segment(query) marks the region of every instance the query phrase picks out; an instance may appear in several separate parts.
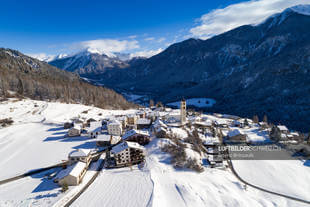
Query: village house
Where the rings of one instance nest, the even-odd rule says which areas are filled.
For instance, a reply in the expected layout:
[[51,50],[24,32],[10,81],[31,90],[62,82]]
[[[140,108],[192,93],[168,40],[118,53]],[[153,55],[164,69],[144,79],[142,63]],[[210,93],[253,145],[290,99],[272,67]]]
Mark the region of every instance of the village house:
[[89,137],[92,138],[96,138],[100,133],[101,135],[102,129],[102,123],[101,121],[97,121],[95,122],[90,122],[89,129],[87,130],[88,134]]
[[70,165],[77,162],[82,162],[86,163],[87,167],[88,166],[91,160],[91,151],[88,149],[78,149],[76,150],[72,150],[74,151],[70,152],[68,156],[69,164]]
[[54,179],[54,182],[56,182],[61,186],[65,184],[69,186],[74,186],[79,184],[82,180],[87,170],[87,166],[85,162],[80,162],[81,161],[74,163],[75,164],[69,166],[65,169],[61,170],[56,176]]
[[91,118],[87,120],[86,123],[86,127],[90,127],[92,122],[96,122],[98,121],[92,118]]
[[223,167],[223,156],[220,154],[209,154],[208,156],[208,160],[210,164],[210,165],[212,168],[219,167]]
[[281,133],[282,134],[287,134],[285,135],[289,134],[289,131],[286,126],[282,125],[278,125],[277,127]]
[[204,121],[197,121],[193,123],[194,126],[199,129],[209,129],[211,128],[213,123],[212,122],[211,120],[208,120]]
[[121,141],[121,137],[120,136],[116,136],[107,134],[101,134],[97,136],[96,141],[96,145],[99,147],[105,147],[117,144]]
[[244,127],[243,123],[239,120],[233,120],[231,124],[232,127]]
[[147,131],[135,130],[134,129],[126,132],[122,137],[123,140],[127,141],[136,142],[140,144],[141,145],[145,145],[149,143],[150,141],[150,135]]
[[144,119],[142,118],[146,118],[146,112],[145,111],[141,109],[142,110],[140,110],[135,114],[139,117],[138,118]]
[[112,135],[121,136],[122,134],[122,125],[119,121],[115,120],[111,121],[107,124],[107,126],[108,134]]
[[64,125],[64,129],[69,129],[73,127],[74,125],[74,123],[72,122],[65,122]]
[[159,119],[157,119],[152,126],[152,129],[151,129],[153,133],[154,133],[156,137],[161,138],[162,138],[166,137],[168,130],[168,126],[165,124]]
[[112,148],[111,152],[115,160],[116,164],[116,166],[123,166],[135,164],[139,163],[143,161],[145,156],[145,151],[143,147],[137,143],[133,142],[129,142],[125,141],[117,145]]
[[140,119],[137,119],[136,124],[137,128],[136,126],[137,129],[142,129],[149,128],[151,125],[151,120],[146,118],[139,118]]
[[75,126],[69,129],[68,132],[68,136],[70,137],[74,137],[82,135],[81,134],[81,126],[79,125],[75,125]]
[[152,122],[156,120],[158,117],[158,112],[150,111],[148,111],[146,117],[146,118],[151,120]]
[[226,120],[218,119],[220,120],[215,120],[214,123],[216,127],[224,128],[228,128],[228,125]]
[[136,125],[137,117],[135,114],[129,114],[131,115],[127,115],[127,124],[130,125]]
[[243,133],[239,130],[237,129],[233,129],[235,130],[230,130],[227,135],[227,140],[228,142],[239,143],[245,143],[247,140],[247,135]]
[[123,129],[127,128],[128,120],[127,116],[118,116],[120,117],[116,117],[116,121],[117,119],[121,124]]
[[174,109],[176,110],[173,110],[166,114],[165,117],[166,122],[171,123],[181,122],[181,111],[178,109]]
[[220,145],[220,141],[218,137],[214,137],[210,134],[208,133],[205,137],[205,139],[203,143],[203,145],[207,148],[215,148],[219,146]]

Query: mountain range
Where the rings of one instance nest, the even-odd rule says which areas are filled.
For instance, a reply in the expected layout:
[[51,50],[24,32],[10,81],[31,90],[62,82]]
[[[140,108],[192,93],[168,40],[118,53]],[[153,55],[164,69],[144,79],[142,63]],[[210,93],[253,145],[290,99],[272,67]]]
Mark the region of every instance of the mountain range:
[[134,104],[127,102],[124,97],[109,89],[92,85],[84,81],[76,74],[56,68],[46,63],[25,55],[15,50],[0,48],[0,97],[11,97],[13,93],[17,97],[27,97],[38,100],[52,100],[69,103],[79,103],[98,106],[102,108],[119,109],[134,107]]
[[94,79],[100,83],[120,91],[128,91],[132,93],[147,94],[150,98],[166,103],[184,98],[203,97],[216,99],[216,104],[211,108],[205,110],[251,117],[256,114],[262,117],[265,113],[272,122],[287,124],[291,128],[305,131],[309,130],[310,122],[310,38],[310,5],[290,7],[281,13],[273,15],[258,25],[245,25],[206,40],[190,39],[172,45],[162,52],[150,58],[127,61],[123,61],[118,58],[110,58],[104,55],[98,56],[92,54],[83,56],[83,61],[80,55],[50,62],[51,64],[69,71],[76,72],[82,76]]

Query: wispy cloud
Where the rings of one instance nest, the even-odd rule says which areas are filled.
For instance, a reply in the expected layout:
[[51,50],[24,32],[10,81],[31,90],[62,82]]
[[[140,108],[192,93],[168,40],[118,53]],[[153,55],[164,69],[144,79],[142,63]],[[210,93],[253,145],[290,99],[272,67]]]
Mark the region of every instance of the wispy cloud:
[[54,55],[48,55],[45,53],[33,53],[31,54],[25,54],[27,55],[34,58],[39,60],[41,61],[45,61],[47,62],[51,60],[56,56]]
[[146,50],[140,51],[130,54],[130,58],[137,57],[150,57],[155,55],[163,51],[163,50],[164,49],[160,48],[156,50]]
[[200,25],[190,29],[190,32],[193,36],[205,39],[243,25],[250,24],[256,24],[261,22],[272,14],[280,12],[286,8],[299,4],[309,4],[310,2],[309,0],[251,0],[253,1],[244,2],[236,4],[233,4],[224,8],[214,10],[204,15],[199,19]]
[[165,41],[167,39],[163,37],[161,38],[160,38],[156,41],[159,43],[161,43]]
[[122,52],[135,49],[140,48],[138,41],[134,40],[127,40],[107,39],[96,39],[98,40],[93,40],[85,41],[78,43],[78,47],[81,49],[88,49],[93,52],[104,53],[108,55],[113,53],[116,52]]
[[127,37],[130,39],[134,39],[137,38],[137,35],[132,35]]
[[149,37],[144,39],[146,41],[152,41],[156,39],[153,37]]

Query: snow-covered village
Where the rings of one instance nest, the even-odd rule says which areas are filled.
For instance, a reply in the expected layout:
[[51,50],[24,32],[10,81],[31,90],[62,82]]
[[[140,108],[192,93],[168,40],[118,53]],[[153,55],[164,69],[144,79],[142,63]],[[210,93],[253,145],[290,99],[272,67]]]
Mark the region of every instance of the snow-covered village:
[[307,207],[310,203],[310,0],[219,0],[215,1],[149,0],[120,1],[82,0],[11,0],[1,2],[0,23],[0,207]]
[[[77,104],[70,104],[10,98],[0,104],[2,126],[0,132],[1,175],[0,180],[0,206],[141,206],[187,206],[187,202],[192,206],[225,206],[233,204],[240,206],[261,204],[265,206],[305,206],[309,204],[284,197],[289,196],[304,200],[308,199],[310,172],[308,159],[310,155],[309,144],[296,132],[291,132],[285,126],[269,124],[267,120],[263,121],[241,118],[236,116],[220,114],[202,114],[186,108],[186,100],[180,100],[180,108],[174,109],[160,105],[128,110],[105,110],[94,107]],[[295,153],[300,153],[298,159],[272,160],[248,160],[230,159],[228,151],[218,151],[218,146],[225,144],[237,145],[242,143],[248,145],[277,145],[286,150],[288,156]],[[294,143],[294,153],[284,145],[280,141]],[[265,189],[276,194],[260,190]],[[10,123],[2,120],[11,119]]]

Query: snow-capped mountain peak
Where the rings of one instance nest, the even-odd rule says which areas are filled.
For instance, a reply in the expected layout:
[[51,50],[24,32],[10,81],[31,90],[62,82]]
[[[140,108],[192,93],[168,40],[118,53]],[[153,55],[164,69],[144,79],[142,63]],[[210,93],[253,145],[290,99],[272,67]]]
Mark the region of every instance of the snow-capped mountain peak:
[[105,55],[111,58],[113,58],[117,57],[114,53],[105,51],[104,50],[100,50],[96,48],[92,48],[91,47],[87,48],[83,51],[90,54],[94,54]]
[[302,14],[305,15],[310,15],[310,4],[305,4],[307,5],[298,5],[288,8],[288,10],[290,10],[296,13]]

